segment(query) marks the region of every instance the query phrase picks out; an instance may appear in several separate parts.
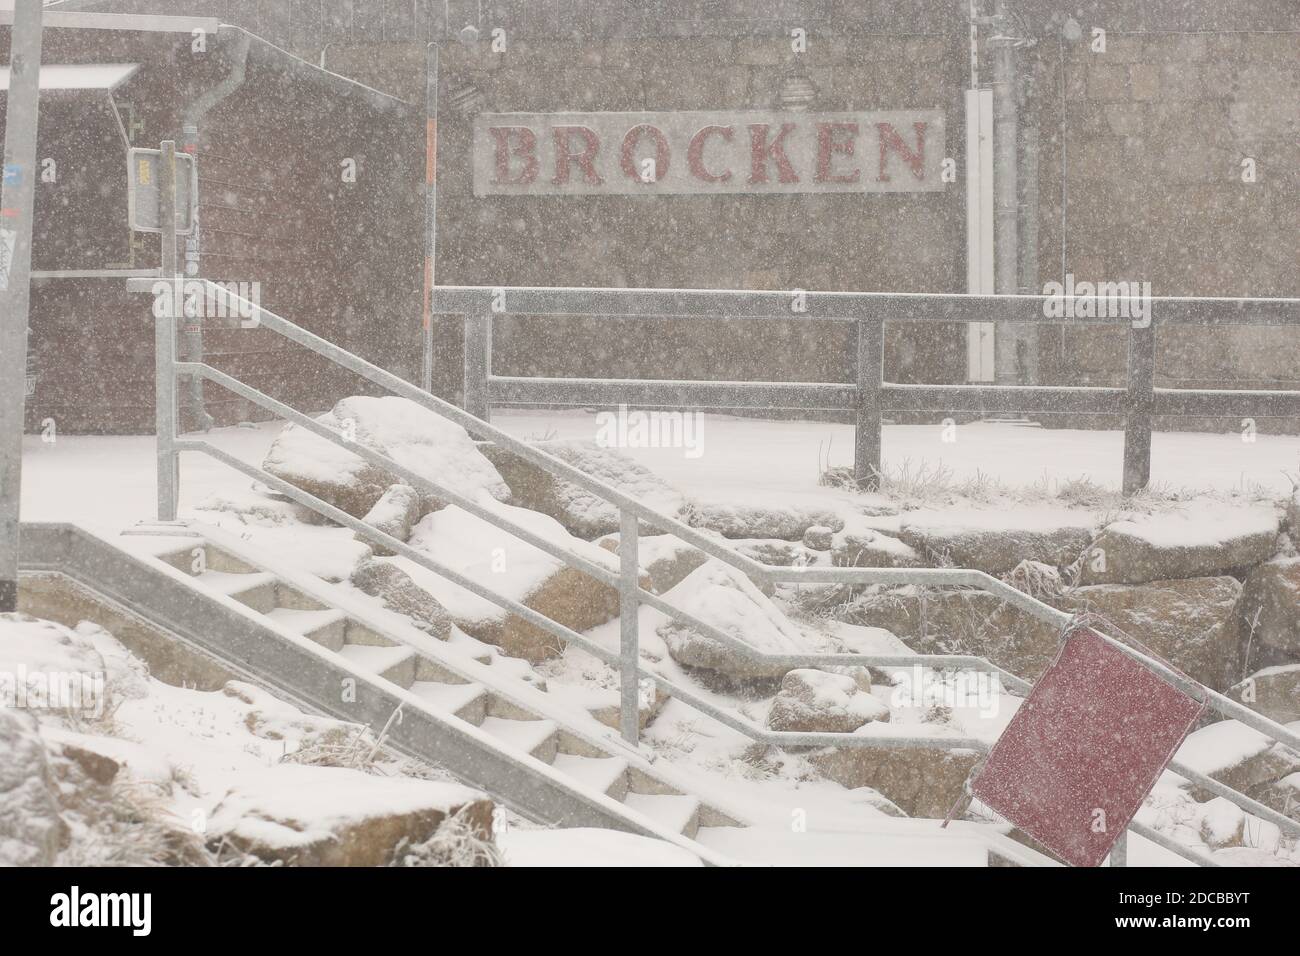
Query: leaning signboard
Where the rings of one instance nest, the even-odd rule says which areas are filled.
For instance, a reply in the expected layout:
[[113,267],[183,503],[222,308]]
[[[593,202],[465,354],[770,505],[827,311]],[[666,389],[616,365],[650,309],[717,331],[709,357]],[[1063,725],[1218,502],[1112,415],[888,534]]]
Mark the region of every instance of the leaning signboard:
[[1087,627],[1076,626],[1065,635],[1056,657],[1039,678],[971,782],[971,793],[988,807],[1072,865],[1097,866],[1127,826],[1203,710],[1203,706]]
[[[160,233],[160,181],[161,151],[156,149],[131,148],[128,157],[128,210],[129,228],[137,232]],[[175,207],[176,231],[178,235],[189,236],[194,230],[197,207],[198,184],[196,167],[193,155],[177,152],[175,156]]]
[[474,121],[473,176],[475,195],[607,195],[848,193],[934,191],[944,189],[944,115],[938,110],[831,113],[759,112],[508,113],[479,115]]

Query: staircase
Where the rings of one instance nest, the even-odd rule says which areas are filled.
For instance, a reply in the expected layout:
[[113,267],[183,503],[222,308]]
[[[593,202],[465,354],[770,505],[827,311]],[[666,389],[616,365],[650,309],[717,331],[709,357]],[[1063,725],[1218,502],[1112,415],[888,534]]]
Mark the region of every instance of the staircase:
[[707,864],[816,863],[831,855],[841,863],[965,861],[977,865],[1051,865],[1051,860],[1009,838],[999,826],[960,822],[943,831],[937,821],[872,817],[850,830],[800,835],[752,825],[740,811],[698,796],[669,768],[620,738],[592,713],[550,698],[524,663],[453,629],[450,640],[440,641],[345,586],[330,584],[255,554],[246,543],[219,529],[199,525],[143,526],[112,538],[70,524],[24,525],[23,573],[56,573],[121,613],[133,614],[253,682],[309,710],[387,730],[386,743],[412,757],[439,765],[531,820],[547,825],[614,828],[662,839],[689,850]]

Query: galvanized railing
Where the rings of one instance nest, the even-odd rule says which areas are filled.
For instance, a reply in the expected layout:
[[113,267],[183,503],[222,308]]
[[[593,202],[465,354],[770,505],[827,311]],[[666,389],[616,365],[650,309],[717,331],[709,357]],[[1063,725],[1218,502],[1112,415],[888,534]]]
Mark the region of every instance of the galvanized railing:
[[[644,289],[437,287],[433,292],[434,312],[464,315],[464,407],[486,421],[493,403],[556,405],[627,405],[690,408],[837,410],[855,414],[854,478],[868,484],[881,469],[881,424],[887,412],[1110,414],[1124,418],[1123,492],[1130,495],[1149,485],[1152,423],[1155,416],[1267,417],[1300,415],[1300,391],[1179,389],[1154,388],[1157,327],[1181,325],[1241,326],[1280,325],[1300,328],[1300,298],[1210,298],[1106,296],[1098,300],[1114,315],[1065,319],[1044,314],[1060,300],[1044,295],[975,295]],[[552,378],[495,375],[491,369],[492,322],[498,316],[728,319],[847,323],[856,327],[855,381],[841,383]],[[884,327],[886,323],[938,323],[1125,324],[1129,329],[1126,387],[896,384],[884,380]]]
[[[618,669],[620,677],[620,734],[634,746],[639,742],[640,688],[652,686],[756,742],[781,747],[920,748],[988,752],[988,744],[979,738],[772,731],[717,705],[686,686],[640,666],[639,608],[646,604],[750,660],[787,668],[833,666],[963,668],[993,673],[1010,689],[1026,693],[1032,684],[984,659],[969,655],[767,654],[640,587],[639,529],[642,523],[673,535],[761,584],[907,584],[928,587],[978,587],[1065,631],[1074,618],[992,576],[975,570],[783,567],[763,564],[488,423],[479,417],[442,400],[269,311],[208,283],[209,293],[231,299],[248,319],[385,389],[464,427],[470,434],[495,443],[562,480],[578,485],[619,509],[621,530],[617,571],[535,533],[465,495],[433,481],[249,385],[205,363],[176,361],[174,316],[158,318],[157,380],[158,521],[177,520],[180,452],[204,453],[353,531]],[[180,376],[207,380],[391,473],[419,490],[455,505],[618,591],[620,596],[620,645],[618,653],[434,560],[429,555],[205,440],[179,437],[175,387]],[[1232,700],[1193,681],[1136,648],[1103,634],[1103,639],[1209,707],[1299,751],[1300,735]],[[1193,783],[1298,836],[1300,823],[1179,762],[1168,767]],[[1201,865],[1208,859],[1136,821],[1128,828]],[[131,280],[132,288],[154,290],[158,280]],[[1123,838],[1112,854],[1112,865],[1123,863]]]

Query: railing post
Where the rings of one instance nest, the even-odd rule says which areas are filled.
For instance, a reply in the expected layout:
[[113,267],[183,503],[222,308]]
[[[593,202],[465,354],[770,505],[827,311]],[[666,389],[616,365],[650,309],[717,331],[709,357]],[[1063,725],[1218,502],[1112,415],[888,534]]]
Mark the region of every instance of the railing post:
[[1130,325],[1127,371],[1127,392],[1125,400],[1125,429],[1122,491],[1126,495],[1135,494],[1147,486],[1150,480],[1152,425],[1152,409],[1154,401],[1154,342],[1155,322],[1152,308],[1149,304],[1145,325]]
[[639,602],[637,594],[639,587],[639,533],[637,517],[625,509],[621,511],[619,550],[620,568],[619,588],[620,598],[620,731],[625,740],[636,746],[639,739]]
[[1120,835],[1113,845],[1109,855],[1109,861],[1108,865],[1111,867],[1127,867],[1127,854],[1128,830],[1126,829]]
[[883,368],[883,319],[858,319],[857,326],[857,348],[856,379],[858,400],[855,430],[854,479],[860,487],[875,487],[882,464]]
[[488,378],[490,374],[492,315],[465,315],[464,320],[464,335],[463,358],[464,365],[463,398],[463,407],[465,411],[485,421],[490,420],[490,403],[488,389]]
[[175,369],[177,320],[181,312],[181,296],[183,284],[177,270],[175,191],[175,141],[163,141],[160,148],[159,221],[161,245],[161,279],[173,283],[164,316],[155,315],[155,371],[157,490],[157,519],[162,522],[173,522],[177,519],[179,484],[178,455],[174,448],[177,432],[176,376]]

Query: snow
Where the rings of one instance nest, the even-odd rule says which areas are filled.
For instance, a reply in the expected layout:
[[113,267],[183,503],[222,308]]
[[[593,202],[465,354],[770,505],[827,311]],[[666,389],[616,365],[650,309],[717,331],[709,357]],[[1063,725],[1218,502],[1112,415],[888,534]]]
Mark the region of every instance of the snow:
[[1264,505],[1225,506],[1217,501],[1212,507],[1208,501],[1192,502],[1176,511],[1169,511],[1111,523],[1106,530],[1126,534],[1160,548],[1218,547],[1244,537],[1276,535],[1280,523],[1277,508]]
[[619,831],[589,828],[576,828],[561,830],[531,830],[509,828],[497,835],[497,843],[503,854],[506,865],[516,867],[698,867],[703,865],[699,859],[688,851],[663,841]]
[[[766,505],[789,504],[856,512],[851,495],[818,486],[820,448],[835,467],[852,464],[852,427],[840,424],[705,415],[706,454],[689,459],[682,448],[629,448],[620,450],[698,500]],[[922,463],[950,470],[952,482],[969,481],[982,475],[1013,488],[1029,488],[1086,477],[1108,488],[1120,487],[1122,433],[1102,431],[1052,430],[982,422],[958,426],[958,442],[942,443],[938,425],[886,425],[883,432],[885,464]],[[119,530],[122,524],[154,517],[155,450],[153,436],[58,436],[52,444],[33,434],[24,439],[23,520],[38,521],[72,520]],[[1300,436],[1259,434],[1254,443],[1242,443],[1240,435],[1182,432],[1153,435],[1153,486],[1228,495],[1257,488],[1279,498],[1292,494],[1287,474],[1294,473],[1300,460]],[[492,418],[495,425],[521,438],[552,432],[562,439],[593,439],[597,430],[595,414],[583,411],[496,409]],[[206,455],[185,453],[182,457],[181,508],[188,512],[206,498],[248,488],[248,480]],[[205,438],[240,459],[259,465],[284,423],[264,423],[257,426],[216,429]]]
[[[453,505],[427,515],[413,527],[408,544],[438,562],[505,597],[521,602],[563,566],[561,560]],[[498,502],[481,492],[476,503],[547,541],[573,551],[595,564],[617,571],[617,560],[609,551],[570,535],[558,521],[546,515]],[[408,560],[396,557],[393,561],[429,592],[458,620],[494,620],[504,616],[506,611]]]
[[1176,756],[1177,760],[1193,770],[1206,775],[1212,775],[1238,765],[1251,758],[1260,755],[1274,746],[1274,742],[1263,734],[1235,720],[1224,720],[1199,729],[1188,735]]

